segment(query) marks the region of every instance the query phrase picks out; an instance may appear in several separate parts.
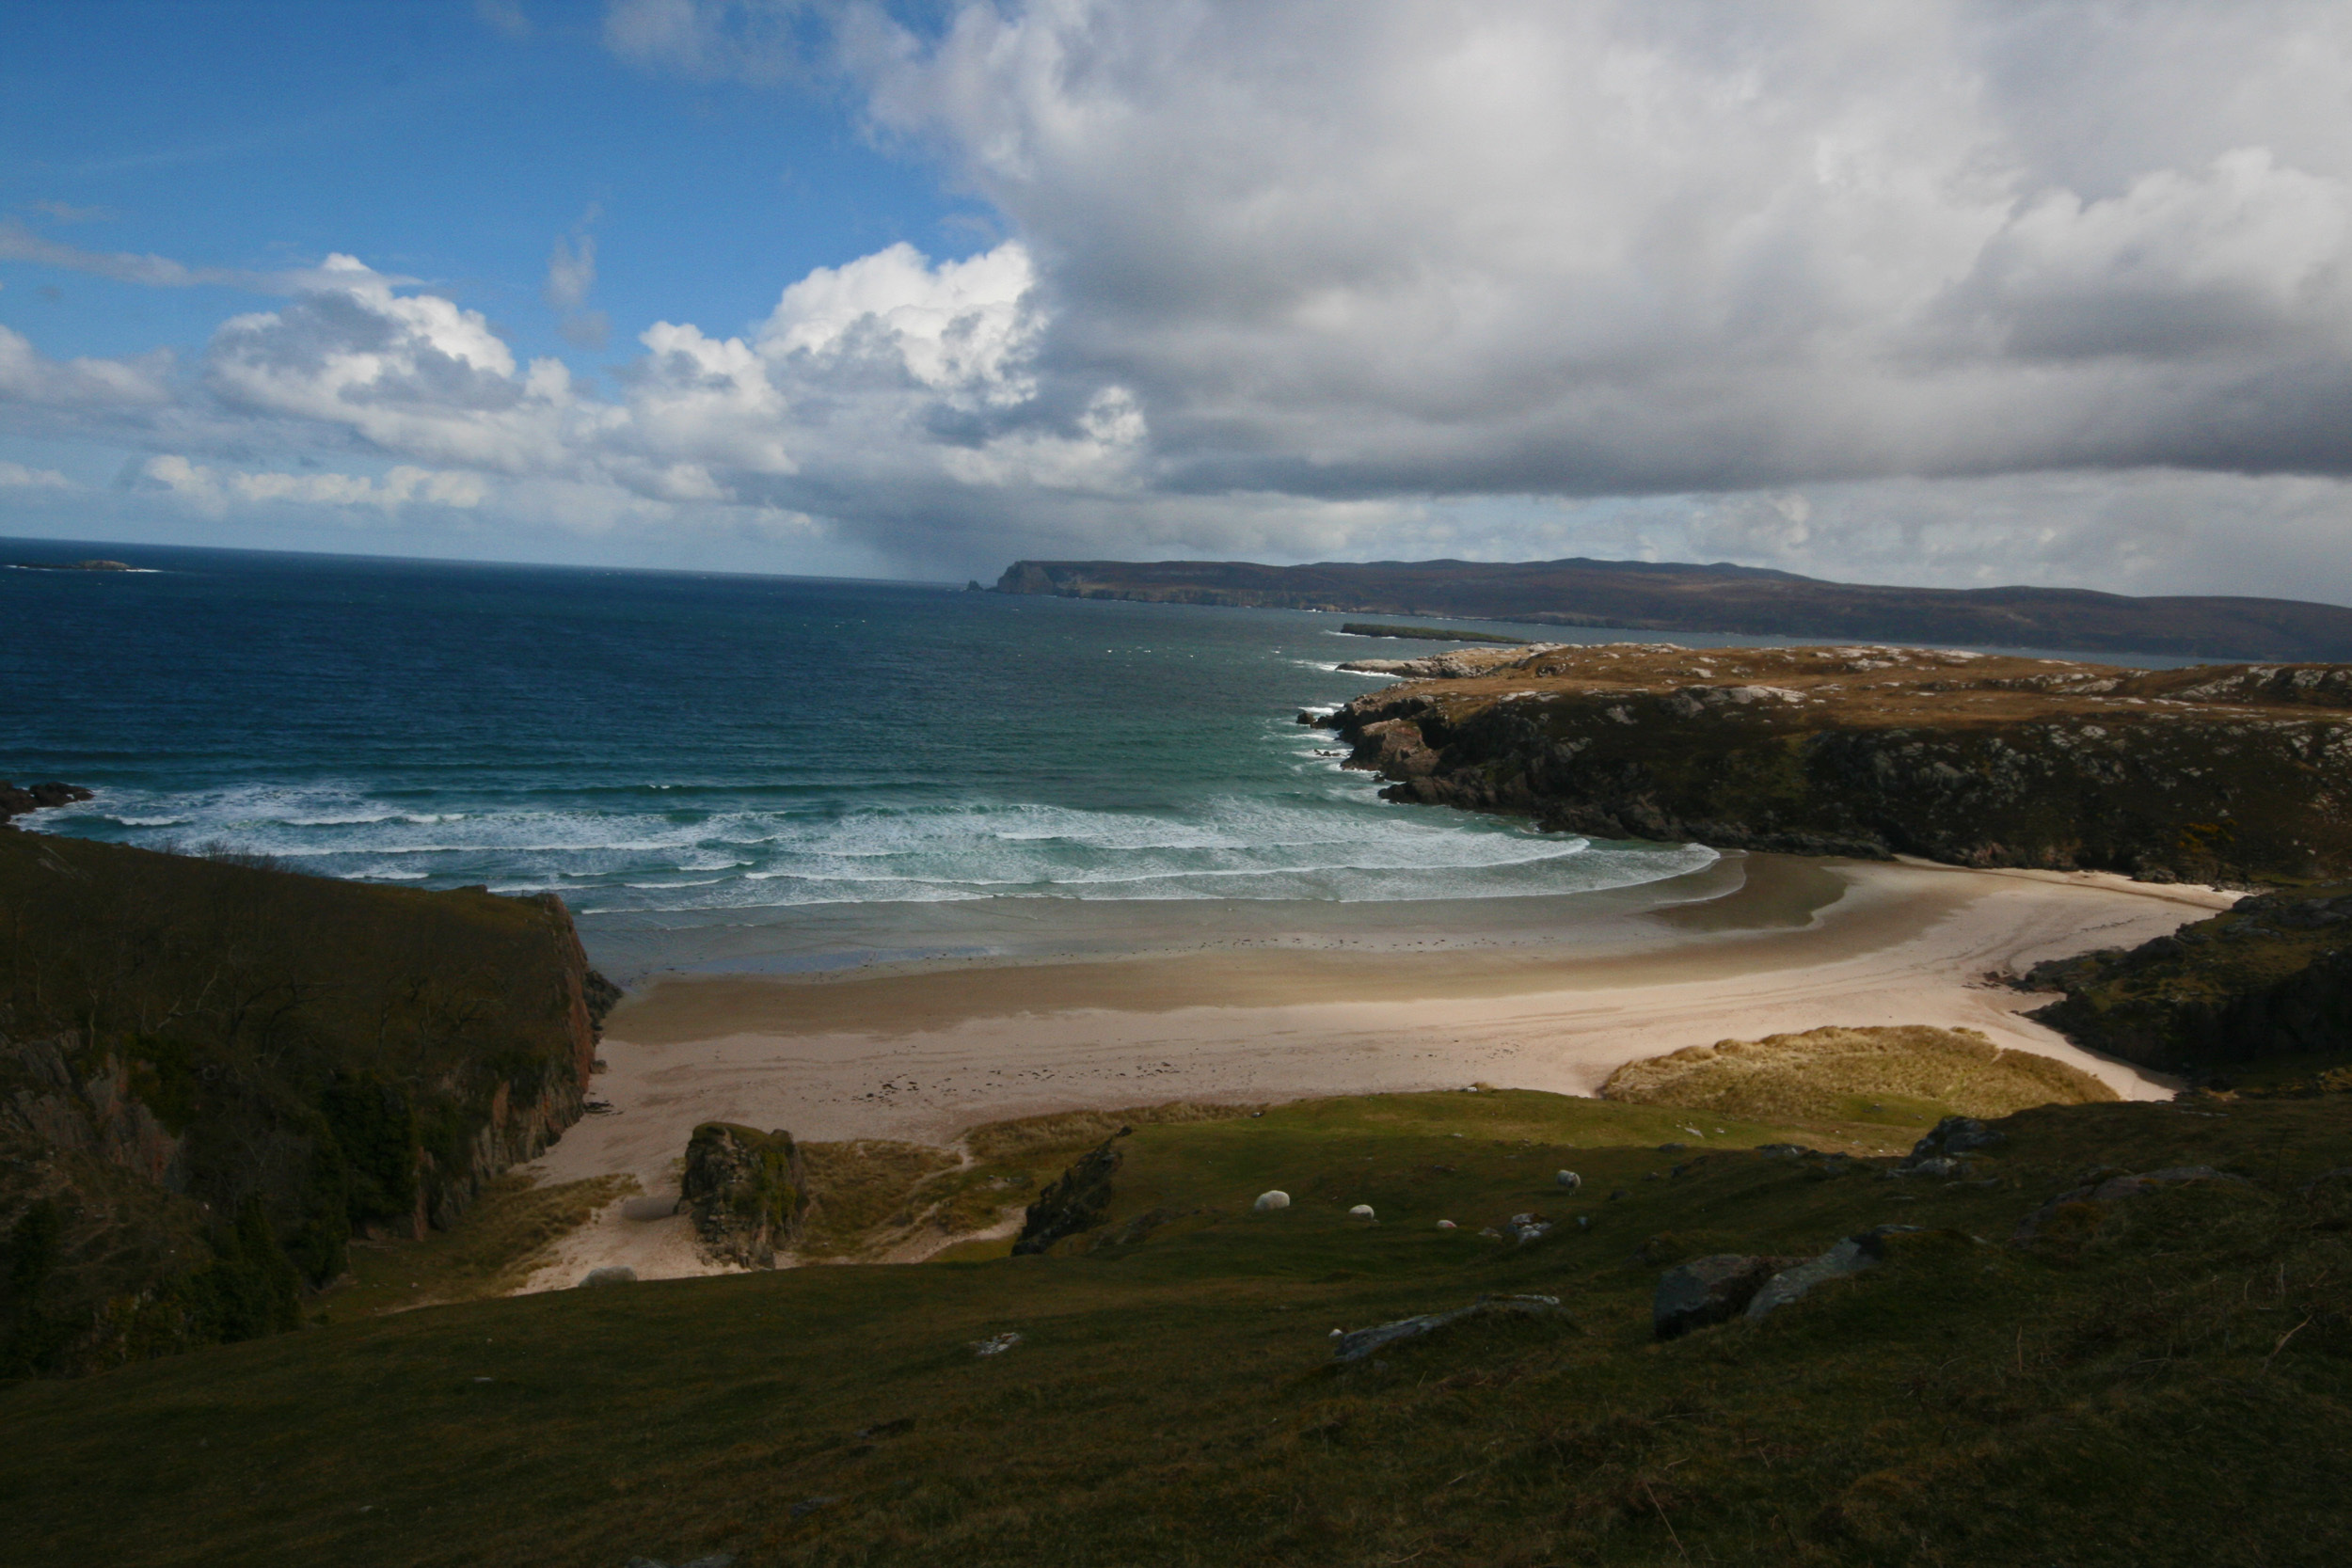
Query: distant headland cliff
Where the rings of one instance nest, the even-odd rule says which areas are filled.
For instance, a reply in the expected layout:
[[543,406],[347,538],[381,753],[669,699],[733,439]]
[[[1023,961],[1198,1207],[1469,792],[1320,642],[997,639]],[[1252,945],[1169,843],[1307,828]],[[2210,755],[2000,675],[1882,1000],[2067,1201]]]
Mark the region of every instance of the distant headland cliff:
[[1576,560],[1534,562],[1393,562],[1273,566],[1248,562],[1017,561],[1001,576],[994,592],[1190,604],[1470,618],[1661,632],[1706,632],[2149,653],[2219,659],[2352,660],[2352,608],[2299,601],[2230,596],[2135,597],[2083,590],[2025,587],[1950,590],[1842,584],[1776,571],[1735,566]]
[[1908,854],[1965,865],[2110,870],[2153,879],[2243,884],[2352,878],[2352,666],[2209,666],[2152,673],[2084,663],[1875,647],[1689,650],[1663,643],[1582,647],[1536,644],[1343,666],[1406,679],[1305,721],[1331,726],[1354,746],[1349,766],[1379,771],[1392,799],[1526,814],[1546,827],[1606,837],[1871,858]]

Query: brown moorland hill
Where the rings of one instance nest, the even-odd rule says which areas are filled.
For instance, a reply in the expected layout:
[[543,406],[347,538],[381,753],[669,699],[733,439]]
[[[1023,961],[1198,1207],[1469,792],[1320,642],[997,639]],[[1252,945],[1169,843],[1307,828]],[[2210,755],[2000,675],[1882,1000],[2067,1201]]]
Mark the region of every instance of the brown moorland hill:
[[1714,564],[1570,560],[1531,562],[1325,562],[1285,567],[1236,562],[1018,561],[1001,576],[994,592],[1089,598],[1466,618],[1664,632],[1709,632],[2150,653],[2210,658],[2352,659],[2352,609],[2312,602],[2218,595],[2136,597],[2084,590],[2021,586],[1954,590],[1836,583],[1772,570]]

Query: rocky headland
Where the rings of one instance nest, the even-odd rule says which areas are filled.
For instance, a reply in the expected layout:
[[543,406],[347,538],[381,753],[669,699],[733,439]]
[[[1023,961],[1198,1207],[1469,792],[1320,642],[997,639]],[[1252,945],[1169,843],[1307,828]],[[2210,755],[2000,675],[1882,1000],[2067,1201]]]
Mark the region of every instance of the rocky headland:
[[2153,672],[2089,663],[1870,646],[1691,650],[1671,644],[1535,645],[1344,666],[1403,678],[1327,714],[1300,716],[1336,730],[1353,747],[1348,766],[1379,772],[1390,799],[1525,815],[1548,830],[1737,848],[1881,859],[1906,854],[1964,866],[2114,871],[2151,880],[2249,885],[2352,878],[2352,667],[2314,664],[2204,666]]
[[85,787],[54,781],[19,787],[8,780],[0,780],[0,828],[13,827],[13,818],[38,810],[50,809],[94,798],[92,791]]
[[616,994],[590,969],[561,900],[364,886],[243,863],[21,832],[0,833],[0,1375],[71,1372],[296,1326],[309,1295],[337,1282],[356,1239],[414,1238],[453,1225],[494,1177],[540,1152],[582,1114],[600,1019]]

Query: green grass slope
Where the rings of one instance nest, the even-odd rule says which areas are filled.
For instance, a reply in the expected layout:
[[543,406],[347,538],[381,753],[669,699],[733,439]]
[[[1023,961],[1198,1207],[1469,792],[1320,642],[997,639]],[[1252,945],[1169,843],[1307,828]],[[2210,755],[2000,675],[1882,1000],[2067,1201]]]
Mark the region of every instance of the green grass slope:
[[[1773,1158],[1737,1147],[1768,1131],[1670,1111],[1518,1092],[1315,1101],[1242,1118],[1136,1125],[1104,1225],[1044,1256],[908,1267],[824,1267],[440,1307],[0,1392],[0,1513],[18,1561],[617,1565],[727,1550],[746,1568],[781,1564],[1421,1563],[2318,1563],[2338,1558],[2352,1488],[2352,1180],[2312,1179],[2352,1163],[2352,1108],[2344,1099],[2051,1107],[2013,1116],[1969,1181],[1885,1179],[1883,1161]],[[1648,1304],[1661,1267],[1710,1251],[1812,1253],[1864,1226],[1916,1224],[1875,1271],[1827,1285],[1769,1319],[1653,1342]],[[1328,1333],[1466,1304],[1486,1291],[1556,1294],[1569,1321],[1483,1320],[1335,1369]],[[2020,1219],[2095,1169],[2233,1169],[2246,1178],[2068,1209],[2028,1246],[2008,1244]],[[1532,1209],[1560,1227],[1526,1246],[1481,1236],[1478,1227]],[[1293,1195],[1289,1211],[1255,1214],[1249,1201],[1272,1186]]]

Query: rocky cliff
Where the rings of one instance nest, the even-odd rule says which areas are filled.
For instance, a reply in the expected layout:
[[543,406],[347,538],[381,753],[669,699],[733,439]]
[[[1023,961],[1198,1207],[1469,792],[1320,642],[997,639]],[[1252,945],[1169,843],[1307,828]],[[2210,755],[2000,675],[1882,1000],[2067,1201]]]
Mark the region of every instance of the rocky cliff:
[[1881,647],[1685,650],[1667,643],[1462,651],[1425,659],[1352,666],[1415,677],[1305,720],[1328,725],[1353,744],[1349,766],[1379,771],[1392,799],[1524,814],[1545,828],[1608,837],[1874,859],[1907,853],[1959,864],[2111,870],[2149,879],[2247,883],[2352,877],[2352,668],[2332,665],[2196,667],[2167,672]]
[[453,1223],[492,1176],[538,1153],[580,1115],[607,987],[591,972],[561,900],[369,887],[244,865],[38,835],[0,833],[0,1372],[77,1370],[291,1325],[301,1292],[333,1283],[354,1234],[407,1238]]

